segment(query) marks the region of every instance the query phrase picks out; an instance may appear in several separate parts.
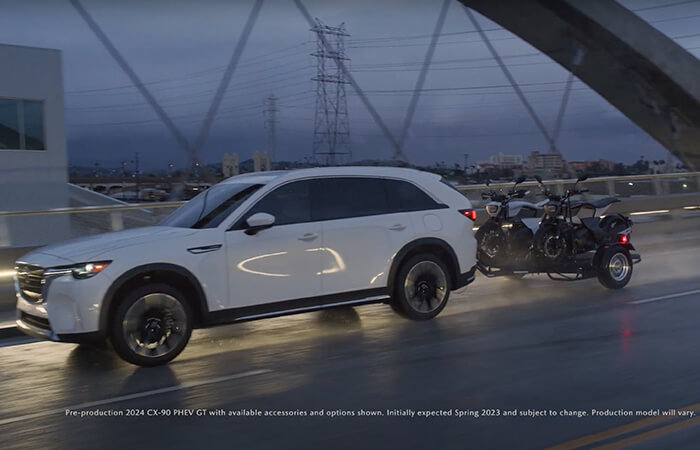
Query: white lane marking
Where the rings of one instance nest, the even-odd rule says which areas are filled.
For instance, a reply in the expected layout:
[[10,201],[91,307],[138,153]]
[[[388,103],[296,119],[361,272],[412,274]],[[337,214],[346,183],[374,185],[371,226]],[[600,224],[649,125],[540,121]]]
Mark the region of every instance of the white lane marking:
[[131,394],[90,402],[29,414],[0,420],[0,426],[6,425],[22,421],[63,413],[67,410],[76,410],[83,409],[136,399],[178,391],[206,385],[218,383],[241,378],[259,375],[271,372],[273,371],[269,369],[260,369],[222,377],[185,384]]
[[700,294],[700,290],[695,290],[691,291],[688,291],[656,297],[645,299],[628,302],[631,304],[641,304],[653,302],[663,300],[676,298],[696,294]]

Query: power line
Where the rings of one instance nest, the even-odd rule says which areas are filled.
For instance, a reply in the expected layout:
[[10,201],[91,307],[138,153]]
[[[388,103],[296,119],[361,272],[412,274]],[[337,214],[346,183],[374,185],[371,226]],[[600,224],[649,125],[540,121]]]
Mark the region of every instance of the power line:
[[[250,92],[247,88],[254,87],[262,87],[272,85],[279,86],[279,81],[287,80],[290,74],[299,72],[309,70],[310,66],[305,66],[296,70],[290,69],[289,73],[277,74],[273,76],[263,77],[245,83],[233,84],[229,87],[228,92],[233,92],[241,90],[245,90],[246,94]],[[72,107],[66,107],[66,111],[86,111],[107,110],[123,108],[130,109],[147,106],[142,102],[130,102],[128,103],[118,103]],[[189,102],[172,102],[184,97],[181,95],[175,95],[163,100],[161,103],[166,104],[171,107],[186,106],[202,103],[207,103],[210,101],[205,99]],[[205,91],[186,92],[185,96],[190,97],[214,92],[213,88]],[[264,83],[259,83],[256,81],[272,80]],[[281,80],[276,79],[281,78]]]
[[257,19],[264,0],[256,0],[244,26],[229,63],[224,73],[203,123],[199,134],[191,151],[191,160],[194,166],[199,165],[199,158],[198,153],[200,153],[210,131],[211,127],[224,95],[228,87],[244,50],[253,27]]
[[[437,42],[440,36],[451,1],[452,0],[443,0],[443,4],[439,14],[434,33],[426,53],[422,68],[415,85],[414,92],[409,105],[399,139],[399,145],[403,151],[403,146],[414,115],[417,104],[420,97],[430,64],[432,60]],[[394,155],[394,159],[399,159],[400,153]]]
[[539,117],[528,101],[518,84],[491,42],[483,31],[480,25],[469,8],[465,7],[463,8],[473,26],[477,31],[495,60],[500,67],[503,73],[523,104],[539,130],[548,142],[550,146],[550,151],[558,152],[554,141],[544,126]]
[[189,143],[157,101],[143,84],[139,78],[120,53],[99,26],[89,14],[82,5],[79,0],[70,0],[73,6],[89,27],[102,43],[111,55],[120,66],[151,106],[182,147],[188,152],[190,149]]
[[[142,83],[145,85],[152,85],[166,83],[174,81],[183,80],[220,73],[225,70],[226,66],[218,66],[190,73],[177,77],[172,77]],[[240,64],[239,68],[249,67],[253,66],[258,67],[262,64],[281,60],[293,56],[297,56],[308,51],[303,49],[297,52],[288,53],[284,55],[266,60],[262,57],[248,59],[246,63]],[[120,85],[97,88],[65,91],[65,94],[86,94],[107,91],[120,90],[134,87],[133,84]],[[268,53],[268,55],[305,45],[307,45],[312,41],[306,41],[301,43],[273,51]],[[269,69],[263,69],[253,73],[256,73],[268,70]]]

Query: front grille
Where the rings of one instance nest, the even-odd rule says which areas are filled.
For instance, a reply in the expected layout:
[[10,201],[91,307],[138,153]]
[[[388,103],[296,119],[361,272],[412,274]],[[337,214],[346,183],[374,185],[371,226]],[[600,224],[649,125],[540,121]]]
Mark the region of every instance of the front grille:
[[18,263],[15,268],[20,291],[21,294],[26,300],[36,302],[41,302],[42,300],[43,287],[45,282],[44,274],[44,270],[41,266],[19,263]]
[[46,330],[50,331],[51,329],[49,321],[47,319],[31,315],[21,311],[20,318],[21,320],[29,325]]

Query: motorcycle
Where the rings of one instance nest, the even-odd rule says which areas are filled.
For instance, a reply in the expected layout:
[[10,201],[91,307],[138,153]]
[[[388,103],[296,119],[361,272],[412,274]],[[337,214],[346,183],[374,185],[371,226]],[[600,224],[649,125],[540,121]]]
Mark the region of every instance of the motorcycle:
[[615,289],[623,287],[628,283],[632,273],[632,266],[641,260],[630,241],[632,222],[629,218],[621,214],[613,214],[601,217],[613,203],[620,202],[618,198],[608,197],[593,201],[583,200],[572,200],[572,197],[586,193],[589,189],[578,189],[578,184],[588,178],[584,176],[578,178],[572,189],[567,190],[564,195],[557,195],[548,190],[539,176],[535,177],[548,201],[543,207],[544,213],[540,226],[535,234],[533,250],[538,256],[539,265],[546,270],[552,279],[552,272],[569,279],[564,273],[575,273],[574,280],[596,275],[604,286]]
[[624,287],[631,278],[633,265],[642,261],[630,241],[632,221],[627,217],[618,213],[601,218],[610,205],[619,201],[613,197],[594,201],[572,200],[573,196],[585,193],[587,189],[578,189],[578,183],[585,181],[585,177],[579,178],[574,186],[563,195],[554,194],[546,188],[540,177],[535,176],[546,198],[537,204],[513,199],[522,199],[529,191],[515,188],[526,179],[520,177],[508,193],[482,192],[482,198],[490,201],[485,207],[490,219],[475,232],[477,243],[477,268],[488,277],[505,276],[518,279],[528,273],[545,273],[553,280],[571,281],[595,277],[607,288],[616,289]]
[[486,213],[490,216],[486,223],[479,228],[475,234],[477,242],[477,260],[485,267],[497,267],[503,270],[511,271],[510,275],[518,276],[527,273],[530,264],[531,248],[534,235],[539,226],[543,202],[536,204],[521,200],[530,192],[525,189],[517,189],[518,185],[525,181],[525,177],[519,177],[508,192],[499,192],[492,190],[482,193],[482,200],[490,200],[485,206]]

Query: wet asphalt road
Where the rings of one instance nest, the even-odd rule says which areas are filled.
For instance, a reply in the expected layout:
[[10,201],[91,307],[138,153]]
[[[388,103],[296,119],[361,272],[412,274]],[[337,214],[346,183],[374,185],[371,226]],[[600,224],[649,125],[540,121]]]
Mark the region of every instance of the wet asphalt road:
[[[479,279],[473,284],[453,294],[447,308],[436,320],[420,323],[403,320],[383,305],[339,309],[197,331],[184,353],[167,367],[143,369],[123,363],[107,350],[90,350],[73,345],[42,342],[0,347],[0,448],[325,448],[540,448],[599,433],[605,433],[577,443],[596,447],[620,439],[639,448],[697,448],[700,443],[700,425],[696,419],[652,418],[653,423],[639,422],[642,417],[561,417],[562,410],[642,410],[678,408],[700,402],[700,359],[696,352],[700,331],[700,273],[697,246],[679,245],[645,252],[629,286],[621,291],[605,290],[595,279],[571,283],[553,282],[542,276],[530,276],[521,281]],[[324,410],[324,417],[173,417],[174,409],[299,411]],[[171,417],[70,417],[64,411],[75,404],[76,411],[163,412]],[[392,410],[452,410],[452,417],[386,416]],[[456,410],[481,412],[500,409],[500,416],[456,417]],[[557,417],[520,417],[526,409],[558,411]],[[359,410],[381,411],[383,417],[359,417]],[[328,417],[339,410],[355,412],[355,416]],[[627,435],[614,428],[631,423]],[[517,417],[504,417],[505,412],[517,409]]]

